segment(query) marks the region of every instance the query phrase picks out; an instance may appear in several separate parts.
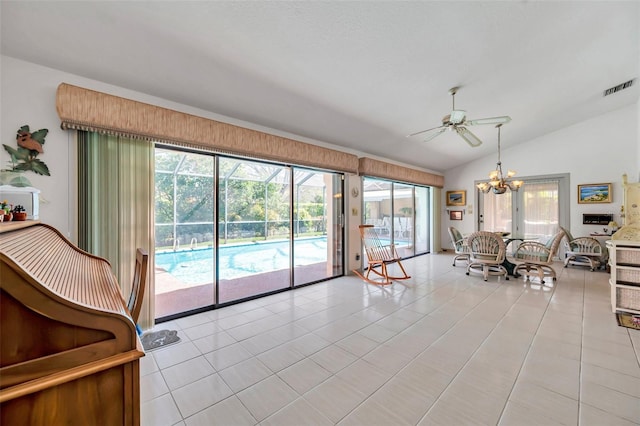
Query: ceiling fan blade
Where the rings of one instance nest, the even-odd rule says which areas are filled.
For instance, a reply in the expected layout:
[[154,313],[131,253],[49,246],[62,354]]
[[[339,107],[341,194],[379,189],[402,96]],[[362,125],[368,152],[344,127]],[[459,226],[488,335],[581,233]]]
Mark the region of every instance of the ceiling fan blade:
[[508,116],[501,116],[497,117],[485,118],[470,120],[465,121],[465,125],[476,125],[499,124],[505,124],[511,121],[511,118]]
[[455,129],[459,136],[463,138],[471,147],[477,147],[481,145],[482,141],[478,138],[474,134],[464,127],[456,127]]
[[443,131],[447,128],[444,126],[440,126],[436,127],[420,131],[408,135],[405,137],[410,137],[414,136],[431,131],[438,129],[443,129],[440,131]]
[[437,136],[442,133],[446,130],[446,127],[441,127],[443,128],[437,128],[438,130],[428,135],[425,139],[424,137],[423,142],[427,142],[433,139]]

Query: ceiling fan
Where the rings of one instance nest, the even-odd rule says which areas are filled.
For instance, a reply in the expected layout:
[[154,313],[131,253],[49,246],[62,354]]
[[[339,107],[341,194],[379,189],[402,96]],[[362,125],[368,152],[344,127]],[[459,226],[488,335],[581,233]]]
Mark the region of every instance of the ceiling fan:
[[427,133],[426,138],[422,141],[426,142],[431,140],[448,129],[454,131],[472,147],[478,147],[483,143],[478,137],[468,130],[466,126],[494,124],[504,124],[511,121],[510,116],[503,116],[470,120],[466,120],[466,110],[455,110],[455,95],[460,87],[455,87],[448,90],[452,97],[452,101],[453,105],[451,113],[443,117],[441,126],[436,127],[420,131],[407,135],[409,137]]

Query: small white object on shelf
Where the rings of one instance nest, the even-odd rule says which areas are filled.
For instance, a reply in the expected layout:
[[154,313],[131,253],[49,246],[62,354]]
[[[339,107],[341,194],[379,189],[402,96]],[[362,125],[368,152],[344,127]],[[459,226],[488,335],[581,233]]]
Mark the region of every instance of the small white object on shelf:
[[8,185],[2,185],[0,188],[0,201],[5,199],[14,206],[18,205],[22,205],[27,213],[27,219],[34,220],[39,219],[39,196],[40,190],[33,187],[19,187]]

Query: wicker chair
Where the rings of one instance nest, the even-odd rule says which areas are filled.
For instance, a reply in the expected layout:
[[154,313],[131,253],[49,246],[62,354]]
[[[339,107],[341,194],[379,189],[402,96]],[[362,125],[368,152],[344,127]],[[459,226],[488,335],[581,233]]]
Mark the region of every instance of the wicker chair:
[[514,270],[514,274],[518,272],[526,276],[528,281],[532,274],[539,277],[541,284],[545,283],[544,276],[551,276],[553,281],[557,281],[556,273],[552,266],[555,257],[561,242],[565,235],[564,231],[560,230],[545,244],[532,241],[525,241],[519,245],[510,261],[517,265]]
[[568,230],[561,228],[565,233],[567,238],[564,242],[565,252],[565,257],[564,266],[572,265],[581,266],[589,266],[591,271],[598,269],[603,262],[604,255],[602,246],[597,239],[590,237],[582,237],[574,238]]
[[457,228],[453,227],[449,227],[448,230],[454,249],[456,255],[453,261],[453,266],[456,266],[456,260],[464,260],[468,265],[470,258],[470,252],[469,248],[467,244],[467,239],[463,237]]
[[506,280],[509,280],[507,269],[501,264],[505,261],[506,249],[505,244],[502,238],[495,233],[486,231],[478,231],[471,234],[467,239],[467,244],[470,250],[470,262],[467,268],[467,276],[472,272],[482,274],[484,281],[487,281],[489,275],[499,276],[504,275]]

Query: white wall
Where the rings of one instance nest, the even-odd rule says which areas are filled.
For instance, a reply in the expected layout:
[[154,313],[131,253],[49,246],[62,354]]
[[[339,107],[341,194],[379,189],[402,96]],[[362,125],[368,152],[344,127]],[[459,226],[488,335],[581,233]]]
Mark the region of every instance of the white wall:
[[[60,120],[55,109],[55,96],[58,85],[63,82],[207,118],[358,155],[383,160],[376,156],[264,127],[130,90],[5,56],[0,56],[0,91],[1,95],[0,124],[2,143],[15,147],[15,137],[17,129],[26,124],[32,129],[48,128],[49,132],[44,147],[44,153],[38,157],[48,165],[52,176],[40,176],[30,172],[26,174],[34,186],[41,190],[41,196],[44,201],[40,207],[40,220],[55,227],[75,242],[76,188],[71,186],[75,179],[76,170],[74,132],[60,130]],[[354,207],[360,212],[361,197],[347,197],[345,217],[347,226],[346,234],[348,238],[346,271],[359,267],[361,263],[355,261],[356,254],[361,254],[358,229],[361,217],[351,215]],[[0,148],[0,169],[5,168],[10,160],[5,150]],[[351,175],[347,181],[347,189],[360,183],[359,177]],[[434,173],[426,168],[422,170]]]
[[[619,221],[620,207],[623,201],[621,177],[623,173],[627,173],[630,181],[637,181],[640,168],[639,103],[591,119],[510,148],[503,148],[509,137],[508,124],[503,130],[501,156],[504,169],[512,169],[517,171],[517,177],[564,173],[570,173],[571,202],[570,207],[570,229],[574,236],[583,236],[602,229],[593,225],[582,225],[582,213],[616,213],[615,219]],[[442,192],[453,190],[467,190],[467,205],[472,205],[473,213],[464,215],[463,221],[450,221],[443,204],[440,214],[443,215],[442,241],[445,248],[452,248],[446,228],[454,225],[466,234],[475,231],[477,211],[474,198],[475,191],[474,180],[487,179],[488,172],[495,169],[497,158],[497,142],[489,142],[496,144],[496,151],[491,155],[445,172],[445,187]],[[613,182],[613,203],[589,205],[577,203],[577,185],[581,184]]]

